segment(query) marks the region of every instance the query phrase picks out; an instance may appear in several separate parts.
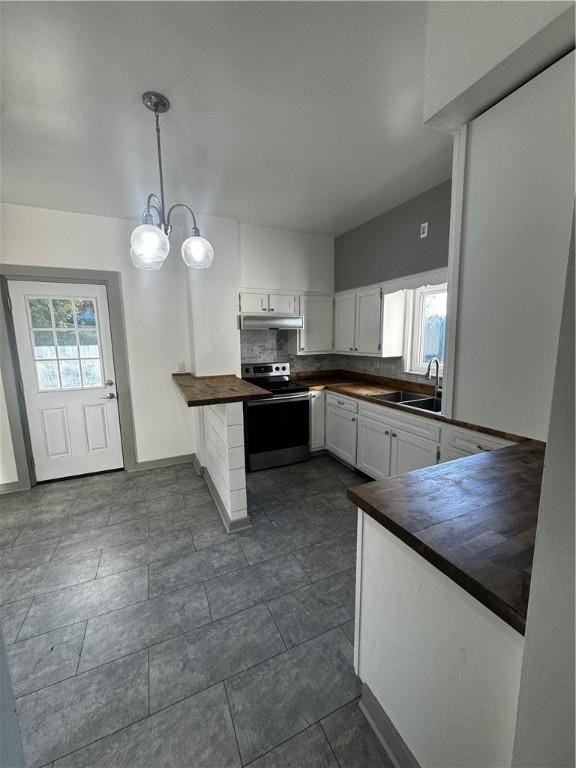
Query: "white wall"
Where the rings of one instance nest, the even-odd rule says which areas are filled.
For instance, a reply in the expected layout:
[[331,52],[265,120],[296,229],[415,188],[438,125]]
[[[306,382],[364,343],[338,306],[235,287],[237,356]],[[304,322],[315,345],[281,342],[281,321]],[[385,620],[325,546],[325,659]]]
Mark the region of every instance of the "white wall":
[[269,289],[279,288],[298,291],[332,292],[334,285],[334,238],[286,230],[240,224],[241,284],[243,288]]
[[533,766],[540,768],[564,768],[575,765],[574,636],[574,602],[575,584],[574,545],[575,522],[574,515],[574,286],[574,233],[573,229],[570,267],[568,272],[558,353],[551,420],[547,446],[537,529],[526,633],[513,764],[518,768]]
[[238,326],[238,295],[240,284],[240,256],[238,238],[238,222],[230,218],[200,216],[198,221],[202,234],[211,241],[215,252],[213,266],[207,270],[188,269],[190,293],[192,369],[196,375],[238,374],[240,370],[240,338]]
[[505,768],[511,761],[523,645],[522,636],[404,543],[361,511],[360,540],[362,555],[356,577],[361,583],[356,641],[360,679],[367,684],[422,768]]
[[567,2],[490,2],[433,2],[428,4],[426,35],[424,96],[423,115],[425,122],[466,91],[572,5]]
[[[136,439],[137,460],[144,461],[187,454],[195,451],[192,421],[185,403],[171,379],[171,373],[177,371],[181,362],[188,370],[190,365],[190,345],[188,323],[186,276],[187,271],[176,246],[159,272],[147,272],[136,269],[129,259],[129,241],[134,222],[80,214],[13,205],[2,205],[1,259],[4,263],[34,266],[108,270],[121,272],[127,340],[128,357]],[[4,468],[11,462],[8,455]]]
[[574,56],[573,52],[469,124],[464,199],[453,415],[457,419],[543,440],[547,437],[558,335],[570,236],[574,188]]

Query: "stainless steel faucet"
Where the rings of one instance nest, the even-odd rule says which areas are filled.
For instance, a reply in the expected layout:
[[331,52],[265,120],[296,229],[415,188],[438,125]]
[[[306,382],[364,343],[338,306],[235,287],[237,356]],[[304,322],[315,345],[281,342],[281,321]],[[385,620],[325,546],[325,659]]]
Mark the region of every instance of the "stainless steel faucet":
[[427,369],[425,376],[426,380],[431,380],[431,369],[433,364],[436,363],[436,371],[434,389],[434,397],[437,398],[439,397],[440,382],[440,363],[437,357],[433,357],[428,364]]

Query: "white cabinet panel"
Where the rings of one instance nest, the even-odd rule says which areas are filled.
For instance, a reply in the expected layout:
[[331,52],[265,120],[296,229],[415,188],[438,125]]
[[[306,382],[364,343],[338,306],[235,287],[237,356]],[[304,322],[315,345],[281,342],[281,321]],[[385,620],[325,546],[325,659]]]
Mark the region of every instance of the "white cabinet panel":
[[300,312],[304,318],[304,329],[299,332],[299,353],[309,353],[332,352],[333,322],[333,300],[331,296],[323,296],[303,295],[300,299]]
[[268,308],[268,298],[266,293],[240,293],[240,311],[243,313],[248,313],[267,312]]
[[438,447],[436,443],[416,436],[404,431],[395,430],[391,433],[392,439],[391,470],[391,475],[399,474],[434,465],[437,463],[437,455]]
[[356,297],[354,293],[349,294],[336,294],[334,302],[334,351],[339,352],[353,352],[355,344],[355,326],[356,304]]
[[363,355],[378,355],[381,343],[381,290],[378,286],[359,290],[356,294],[356,314],[354,351]]
[[270,312],[275,312],[279,314],[296,314],[297,310],[296,303],[296,295],[289,295],[273,293],[268,295],[268,307]]
[[349,464],[355,465],[356,461],[357,427],[357,419],[356,415],[338,407],[327,405],[326,412],[326,448],[335,455]]
[[310,449],[314,451],[323,449],[325,444],[325,395],[323,391],[312,391],[310,394]]
[[390,428],[384,423],[360,416],[358,422],[357,468],[375,479],[386,479],[390,473],[390,453],[391,445]]
[[359,401],[357,399],[343,395],[335,394],[337,393],[328,392],[326,396],[327,405],[330,405],[344,409],[352,413],[357,413],[359,405]]
[[383,295],[382,306],[382,342],[381,353],[382,357],[401,357],[404,352],[404,336],[406,293],[405,289]]

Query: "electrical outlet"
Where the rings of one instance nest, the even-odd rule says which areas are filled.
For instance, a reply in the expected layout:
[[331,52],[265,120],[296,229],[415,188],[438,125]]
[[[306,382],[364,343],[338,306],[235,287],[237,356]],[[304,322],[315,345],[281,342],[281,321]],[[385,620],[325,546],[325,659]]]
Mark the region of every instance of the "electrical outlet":
[[420,226],[420,239],[426,238],[428,235],[428,222],[422,222]]

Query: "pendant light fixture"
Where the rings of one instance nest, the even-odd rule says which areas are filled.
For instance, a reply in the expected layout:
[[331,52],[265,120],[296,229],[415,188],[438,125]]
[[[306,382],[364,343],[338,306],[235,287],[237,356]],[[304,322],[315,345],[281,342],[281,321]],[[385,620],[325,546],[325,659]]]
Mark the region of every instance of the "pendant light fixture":
[[170,107],[169,100],[161,94],[154,92],[145,92],[142,97],[143,104],[154,113],[155,118],[160,190],[160,197],[153,193],[148,196],[146,206],[142,215],[142,224],[132,230],[130,256],[136,267],[146,270],[155,270],[160,269],[168,255],[170,246],[169,238],[172,230],[171,219],[172,212],[178,208],[184,208],[192,218],[191,235],[182,243],[181,254],[185,264],[190,267],[199,269],[208,268],[213,264],[214,252],[211,243],[200,235],[194,212],[188,205],[181,203],[173,204],[166,213],[165,203],[160,126],[160,115],[168,111]]

